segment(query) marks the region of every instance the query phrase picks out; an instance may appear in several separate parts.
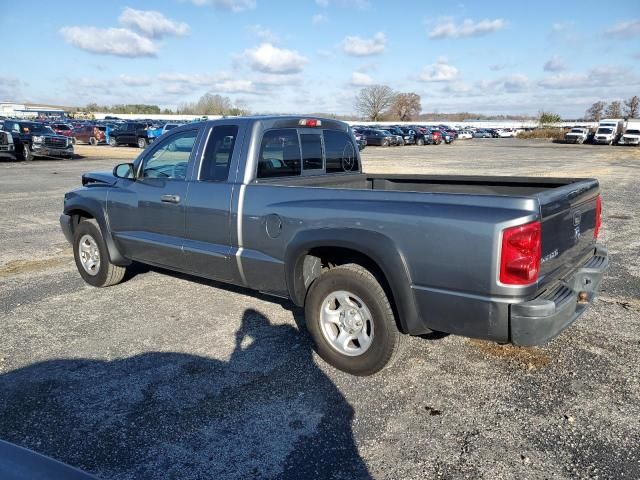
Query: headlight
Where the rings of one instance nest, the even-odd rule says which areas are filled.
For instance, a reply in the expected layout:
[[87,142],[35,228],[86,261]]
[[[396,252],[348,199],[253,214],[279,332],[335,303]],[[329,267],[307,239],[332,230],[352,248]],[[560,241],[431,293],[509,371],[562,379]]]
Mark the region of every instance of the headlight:
[[41,136],[33,136],[32,138],[33,142],[38,143],[42,143],[43,141],[43,137]]

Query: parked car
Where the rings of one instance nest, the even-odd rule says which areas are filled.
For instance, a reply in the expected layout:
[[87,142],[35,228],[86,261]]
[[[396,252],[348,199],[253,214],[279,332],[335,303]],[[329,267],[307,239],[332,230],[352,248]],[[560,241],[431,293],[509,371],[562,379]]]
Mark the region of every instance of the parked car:
[[380,128],[381,133],[382,132],[390,138],[390,145],[393,146],[399,146],[404,145],[404,141],[402,136],[394,134],[385,128]]
[[131,122],[127,122],[110,133],[109,143],[111,146],[128,145],[136,145],[140,148],[145,148],[152,141],[152,137],[149,137],[147,130],[149,126],[143,123]]
[[634,145],[636,146],[640,145],[640,120],[628,120],[625,131],[618,142],[619,145]]
[[73,131],[74,136],[77,142],[81,142],[93,145],[97,145],[100,143],[105,143],[106,141],[105,132],[95,125],[84,125],[77,128]]
[[393,137],[390,133],[386,133],[381,130],[373,129],[364,129],[359,132],[364,136],[367,146],[381,146],[386,147],[391,145],[395,143],[395,139]]
[[73,138],[56,134],[51,128],[41,123],[21,120],[5,120],[3,126],[3,130],[11,134],[14,144],[14,148],[17,153],[17,159],[21,160],[30,161],[37,157],[57,157],[70,158],[74,155]]
[[429,131],[432,137],[432,144],[437,145],[439,145],[445,141],[444,137],[443,132],[438,129],[439,128],[432,127],[434,128],[429,129]]
[[476,130],[473,134],[473,138],[493,138],[493,137],[492,133],[484,129],[478,129],[480,130]]
[[470,131],[466,130],[462,130],[458,132],[458,139],[469,139],[473,138],[473,133]]
[[593,142],[597,144],[603,144],[612,145],[617,142],[625,127],[625,121],[621,119],[604,119],[599,121],[598,127],[593,138]]
[[451,144],[454,140],[455,139],[454,134],[450,133],[450,131],[449,130],[441,129],[436,129],[434,130],[438,132],[441,134],[442,140],[445,144]]
[[366,146],[367,145],[365,137],[361,134],[361,133],[353,131],[354,135],[359,151],[362,151]]
[[[582,314],[593,299],[608,264],[607,250],[597,242],[601,219],[600,188],[596,179],[443,176],[362,174],[360,156],[347,124],[334,120],[302,117],[266,116],[208,121],[176,128],[140,154],[134,163],[118,164],[113,171],[83,174],[81,187],[66,193],[60,221],[63,233],[72,246],[79,274],[87,284],[102,288],[121,282],[131,261],[145,263],[285,297],[305,311],[305,322],[320,356],[335,367],[355,375],[370,375],[387,366],[399,351],[405,334],[419,335],[437,331],[520,345],[540,345],[562,332]],[[86,291],[83,299],[90,301],[92,292]]]
[[0,130],[0,159],[10,160],[14,161],[18,159],[16,150],[14,142],[11,133]]
[[569,132],[565,134],[565,142],[570,143],[582,144],[586,142],[589,138],[590,134],[590,129],[586,127],[573,127]]
[[429,145],[433,144],[433,137],[428,129],[420,126],[415,125],[408,128],[414,131],[416,145],[422,146],[423,145]]
[[400,138],[402,141],[401,145],[410,145],[415,144],[415,133],[411,133],[407,132],[401,128],[396,126],[386,127],[386,130]]

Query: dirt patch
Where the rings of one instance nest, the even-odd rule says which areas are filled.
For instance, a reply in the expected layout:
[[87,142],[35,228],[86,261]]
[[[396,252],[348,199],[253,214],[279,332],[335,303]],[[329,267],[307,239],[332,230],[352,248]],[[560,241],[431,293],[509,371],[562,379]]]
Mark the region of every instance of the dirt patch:
[[491,342],[473,339],[468,342],[480,351],[483,355],[501,359],[525,369],[530,370],[542,368],[546,367],[551,361],[549,355],[540,349],[535,347],[523,347],[511,345],[501,345]]
[[62,255],[62,256],[36,260],[17,260],[9,262],[7,264],[0,266],[0,278],[7,277],[19,274],[44,270],[69,263],[73,257],[70,255]]

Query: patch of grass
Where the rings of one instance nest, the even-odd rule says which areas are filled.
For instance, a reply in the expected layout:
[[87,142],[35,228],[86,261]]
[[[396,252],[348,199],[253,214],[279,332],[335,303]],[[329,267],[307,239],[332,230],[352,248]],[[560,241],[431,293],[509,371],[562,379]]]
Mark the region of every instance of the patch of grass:
[[563,141],[568,130],[560,128],[539,128],[529,131],[520,132],[517,136],[517,138],[522,139],[547,139],[557,141]]

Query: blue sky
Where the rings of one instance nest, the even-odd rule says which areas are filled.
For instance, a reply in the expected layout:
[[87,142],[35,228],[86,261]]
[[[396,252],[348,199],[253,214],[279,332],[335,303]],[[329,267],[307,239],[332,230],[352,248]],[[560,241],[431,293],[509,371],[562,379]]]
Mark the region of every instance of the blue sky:
[[455,2],[351,0],[181,0],[29,3],[0,0],[0,38],[7,49],[3,52],[4,65],[0,72],[0,101],[38,102],[68,105],[131,103],[152,103],[170,107],[194,100],[206,92],[224,94],[255,112],[326,112],[352,114],[354,97],[362,87],[375,82],[391,86],[394,90],[419,93],[424,111],[535,114],[540,108],[555,111],[566,117],[580,116],[593,101],[622,99],[640,93],[640,5],[637,0],[618,0],[612,8],[600,1],[560,2],[539,1],[522,6],[520,2]]

